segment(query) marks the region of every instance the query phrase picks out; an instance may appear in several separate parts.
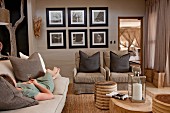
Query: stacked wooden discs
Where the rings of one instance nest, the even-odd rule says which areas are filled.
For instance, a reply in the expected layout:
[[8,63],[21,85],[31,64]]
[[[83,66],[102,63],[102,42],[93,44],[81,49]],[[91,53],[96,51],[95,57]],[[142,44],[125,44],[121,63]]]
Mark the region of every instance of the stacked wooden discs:
[[117,84],[115,82],[111,81],[106,81],[104,82],[99,82],[95,83],[95,106],[101,109],[109,109],[109,100],[111,98],[105,95],[108,94],[112,92],[113,91],[117,91]]
[[156,95],[153,99],[152,108],[152,112],[155,113],[170,113],[170,94],[160,94]]

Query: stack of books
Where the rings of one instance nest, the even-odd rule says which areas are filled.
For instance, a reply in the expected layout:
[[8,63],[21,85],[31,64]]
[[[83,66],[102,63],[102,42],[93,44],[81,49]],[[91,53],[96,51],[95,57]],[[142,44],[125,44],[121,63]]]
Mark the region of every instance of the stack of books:
[[120,92],[114,91],[108,94],[105,95],[109,97],[110,97],[121,100],[126,100],[128,98],[128,94],[118,93]]

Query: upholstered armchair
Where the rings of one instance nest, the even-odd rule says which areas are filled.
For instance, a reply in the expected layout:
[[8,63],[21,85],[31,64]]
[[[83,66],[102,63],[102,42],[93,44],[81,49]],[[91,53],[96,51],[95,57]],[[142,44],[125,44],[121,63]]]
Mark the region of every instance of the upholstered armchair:
[[[75,67],[73,71],[73,84],[74,92],[75,94],[88,93],[94,93],[94,83],[100,81],[106,81],[106,71],[103,67],[103,56],[102,52],[90,51],[83,51],[85,52],[80,51],[75,53]],[[96,62],[92,62],[96,60],[96,58],[100,61],[96,61],[99,63],[99,66],[97,70],[90,70],[91,69],[95,67],[97,67],[93,65],[97,63]],[[85,64],[87,67],[84,69],[83,67],[82,69],[82,65],[84,66]],[[87,68],[89,68],[89,71],[88,69],[85,69]],[[85,59],[83,58],[84,56],[85,58]],[[88,67],[87,65],[89,65]],[[90,61],[91,60],[93,61]]]
[[[130,66],[129,69],[129,71],[126,70],[126,72],[115,72],[111,71],[110,67],[111,69],[110,63],[111,65],[110,55],[110,51],[106,51],[104,52],[103,53],[104,62],[103,60],[104,64],[104,67],[106,71],[107,75],[106,80],[110,80],[116,82],[117,84],[117,89],[120,90],[127,90],[128,88],[128,74],[133,74],[136,70],[138,73],[138,70],[141,74],[141,72],[140,68]],[[124,56],[122,55],[128,54],[128,51],[112,51],[119,56]],[[132,71],[133,69],[133,73]]]

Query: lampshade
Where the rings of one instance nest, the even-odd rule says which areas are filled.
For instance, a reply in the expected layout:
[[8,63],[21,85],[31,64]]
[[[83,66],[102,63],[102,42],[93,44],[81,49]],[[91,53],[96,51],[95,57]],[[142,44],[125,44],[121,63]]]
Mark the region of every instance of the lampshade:
[[9,10],[8,10],[4,8],[0,8],[0,25],[6,25],[10,23],[10,18],[9,20],[10,13],[9,15]]

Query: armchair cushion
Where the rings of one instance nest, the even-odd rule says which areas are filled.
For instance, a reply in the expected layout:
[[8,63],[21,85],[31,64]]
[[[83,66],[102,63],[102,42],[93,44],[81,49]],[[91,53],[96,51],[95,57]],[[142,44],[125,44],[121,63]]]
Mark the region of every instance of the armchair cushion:
[[79,51],[80,57],[79,72],[99,72],[100,70],[100,52],[98,52],[94,54],[91,56],[89,56],[85,53],[81,51]]
[[[104,67],[107,66],[110,70],[110,51],[104,51],[103,54],[104,63]],[[128,51],[127,50],[121,51],[116,50],[112,50],[113,52],[120,56],[121,56],[128,53]]]
[[120,56],[111,51],[110,52],[110,68],[111,72],[129,72],[130,67],[129,62],[130,54],[129,53],[124,55]]
[[105,81],[105,76],[103,74],[99,73],[82,73],[81,72],[77,73],[77,74],[74,78],[75,83],[89,83],[93,84],[98,81]]
[[125,73],[121,73],[111,72],[110,75],[110,80],[115,82],[119,83],[122,82],[120,83],[128,82],[128,74],[132,74],[132,72]]

